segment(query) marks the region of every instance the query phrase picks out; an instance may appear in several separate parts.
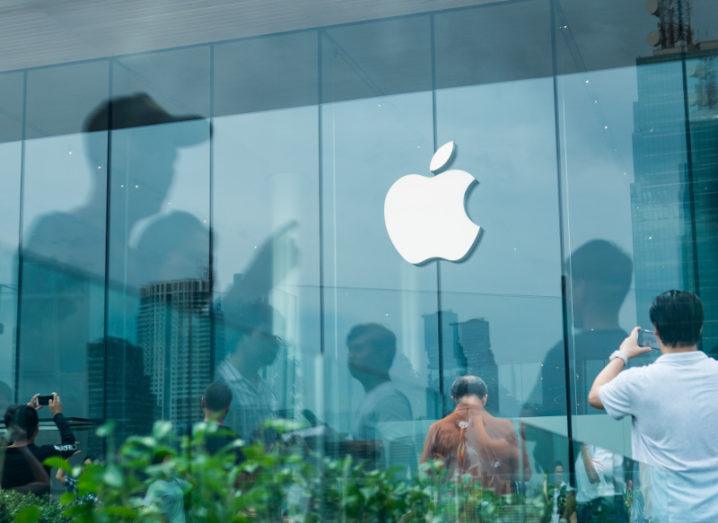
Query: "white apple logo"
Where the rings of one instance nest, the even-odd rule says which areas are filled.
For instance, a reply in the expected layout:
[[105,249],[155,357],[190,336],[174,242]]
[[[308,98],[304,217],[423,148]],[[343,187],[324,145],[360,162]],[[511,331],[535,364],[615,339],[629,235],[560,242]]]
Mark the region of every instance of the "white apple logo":
[[[401,177],[391,186],[385,198],[384,211],[385,224],[390,240],[400,255],[407,261],[413,264],[419,264],[431,259],[439,258],[451,261],[459,261],[467,255],[478,238],[480,227],[471,221],[465,210],[465,199],[467,191],[477,180],[465,171],[451,169],[433,177],[411,174]],[[453,141],[445,144],[436,151],[430,163],[430,172],[437,172],[446,165],[454,153],[455,145]]]

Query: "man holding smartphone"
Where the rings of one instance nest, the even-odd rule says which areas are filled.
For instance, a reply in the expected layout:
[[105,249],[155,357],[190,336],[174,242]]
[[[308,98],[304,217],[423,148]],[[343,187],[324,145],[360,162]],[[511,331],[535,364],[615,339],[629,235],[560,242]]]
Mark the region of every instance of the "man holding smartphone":
[[629,360],[652,349],[638,344],[639,328],[635,328],[610,357],[609,362],[595,379],[588,397],[589,403],[596,408],[603,409],[614,419],[631,416],[633,457],[650,476],[651,521],[718,522],[718,438],[714,435],[718,414],[718,363],[697,349],[702,330],[704,313],[700,298],[689,292],[672,290],[657,296],[650,309],[650,319],[653,324],[661,356],[653,364],[624,370]]
[[[5,450],[5,460],[2,472],[2,480],[1,484],[3,489],[21,488],[27,485],[37,485],[36,493],[41,493],[49,488],[49,480],[46,484],[38,481],[33,461],[28,460],[27,451],[41,464],[49,457],[58,456],[64,458],[70,458],[78,449],[75,438],[67,421],[62,414],[63,406],[59,395],[54,393],[48,398],[35,394],[27,404],[8,407],[4,416],[4,422],[9,431],[12,440]],[[36,412],[42,408],[41,399],[43,404],[47,399],[47,405],[60,434],[61,440],[60,445],[36,445],[35,440],[39,432],[39,418]],[[49,476],[49,467],[45,467],[45,471]]]

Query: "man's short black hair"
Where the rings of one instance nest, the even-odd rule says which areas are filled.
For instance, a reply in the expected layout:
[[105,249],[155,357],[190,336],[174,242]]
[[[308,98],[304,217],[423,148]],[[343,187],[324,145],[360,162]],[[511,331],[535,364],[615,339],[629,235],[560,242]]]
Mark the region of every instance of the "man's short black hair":
[[36,435],[39,425],[39,418],[36,409],[27,405],[21,405],[16,408],[12,418],[11,425],[18,427],[22,430],[26,438],[31,439]]
[[488,392],[486,383],[479,377],[471,375],[465,375],[457,378],[453,383],[451,389],[451,396],[454,401],[457,402],[462,398],[467,396],[474,395],[482,399],[487,396]]
[[224,382],[212,382],[206,389],[203,396],[204,407],[210,411],[215,412],[223,412],[229,408],[232,400],[232,393],[230,388]]
[[375,323],[354,325],[347,336],[346,342],[347,346],[360,339],[369,344],[374,350],[376,354],[376,369],[389,370],[393,364],[396,354],[396,347],[397,343],[395,334],[385,326]]
[[661,294],[655,298],[650,310],[650,319],[656,330],[658,335],[665,345],[679,347],[697,345],[700,339],[704,318],[703,306],[700,298],[691,292],[675,290],[671,290]]

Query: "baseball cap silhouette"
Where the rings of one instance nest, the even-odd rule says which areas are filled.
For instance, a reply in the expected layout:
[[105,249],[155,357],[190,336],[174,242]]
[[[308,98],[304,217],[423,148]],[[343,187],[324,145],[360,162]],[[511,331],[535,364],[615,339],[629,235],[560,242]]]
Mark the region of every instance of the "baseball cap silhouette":
[[[113,98],[104,101],[89,114],[84,123],[83,131],[88,133],[102,131],[141,127],[162,124],[203,120],[203,116],[192,114],[171,115],[162,107],[147,93],[136,93],[131,95]],[[173,142],[178,146],[188,146],[197,144],[207,140],[210,136],[203,127],[199,126],[189,126],[173,136]]]

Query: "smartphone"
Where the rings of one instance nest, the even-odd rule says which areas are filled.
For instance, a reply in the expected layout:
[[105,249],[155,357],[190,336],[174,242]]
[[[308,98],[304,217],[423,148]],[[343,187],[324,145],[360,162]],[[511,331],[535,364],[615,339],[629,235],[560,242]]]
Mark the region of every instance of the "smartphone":
[[638,337],[638,345],[642,347],[649,347],[654,350],[658,350],[659,348],[657,337],[653,331],[642,329],[639,330]]
[[41,406],[45,406],[49,405],[50,399],[51,401],[54,397],[53,393],[48,395],[39,395],[38,398],[38,404]]

